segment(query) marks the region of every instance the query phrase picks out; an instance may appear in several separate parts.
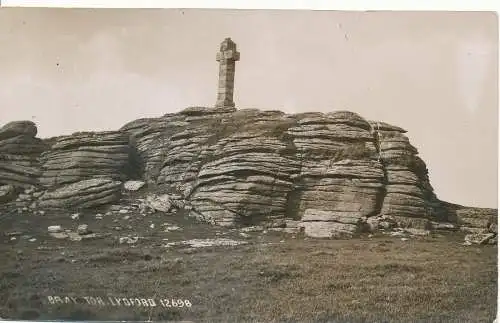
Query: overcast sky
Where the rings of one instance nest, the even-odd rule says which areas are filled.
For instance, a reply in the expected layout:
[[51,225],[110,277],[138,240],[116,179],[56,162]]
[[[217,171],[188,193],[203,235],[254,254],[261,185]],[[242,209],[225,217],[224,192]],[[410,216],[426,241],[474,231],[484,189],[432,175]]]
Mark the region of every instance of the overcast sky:
[[385,121],[407,129],[409,138],[429,167],[431,182],[440,198],[465,205],[497,207],[498,95],[498,22],[495,13],[451,12],[348,12],[203,10],[65,9],[1,8],[0,16],[0,125],[13,120],[27,119],[37,122],[40,137],[46,137],[86,130],[116,129],[135,118],[158,116],[194,105],[212,106],[215,102],[218,72],[215,56],[221,41],[230,36],[237,44],[242,56],[236,67],[235,102],[241,108],[280,109],[288,112],[350,110],[370,119]]

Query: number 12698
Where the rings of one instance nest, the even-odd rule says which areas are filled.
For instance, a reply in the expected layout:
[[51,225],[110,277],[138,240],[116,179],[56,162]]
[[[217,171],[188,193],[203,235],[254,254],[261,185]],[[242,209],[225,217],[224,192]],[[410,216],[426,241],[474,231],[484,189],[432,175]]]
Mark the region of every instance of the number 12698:
[[188,300],[184,299],[185,300],[179,299],[160,299],[160,304],[164,307],[176,307],[180,308],[185,307],[192,307],[192,303]]

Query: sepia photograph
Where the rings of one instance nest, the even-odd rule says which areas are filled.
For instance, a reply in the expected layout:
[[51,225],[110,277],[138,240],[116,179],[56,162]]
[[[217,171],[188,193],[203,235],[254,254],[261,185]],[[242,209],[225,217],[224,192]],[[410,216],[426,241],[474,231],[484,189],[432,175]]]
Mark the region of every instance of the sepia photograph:
[[497,318],[498,262],[497,235],[498,217],[499,28],[496,11],[351,11],[323,10],[28,8],[3,7],[0,16],[0,320],[63,321],[220,322],[493,322]]

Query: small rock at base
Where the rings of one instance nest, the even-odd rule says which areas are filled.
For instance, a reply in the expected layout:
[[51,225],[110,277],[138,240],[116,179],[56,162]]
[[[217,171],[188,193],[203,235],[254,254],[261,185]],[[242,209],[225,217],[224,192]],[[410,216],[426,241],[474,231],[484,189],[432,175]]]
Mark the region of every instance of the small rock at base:
[[469,242],[475,244],[487,244],[489,240],[495,237],[495,234],[493,233],[479,233],[475,234],[467,234],[464,239],[466,241],[464,242]]
[[57,233],[62,231],[62,227],[60,225],[56,225],[54,226],[49,226],[48,228],[48,232],[51,233]]
[[120,237],[119,239],[119,243],[121,244],[125,243],[129,244],[133,244],[137,242],[138,241],[138,237]]
[[404,231],[407,233],[412,234],[410,235],[426,236],[430,234],[430,231],[428,230],[412,228],[406,228]]
[[79,225],[77,229],[77,233],[80,235],[83,235],[91,233],[89,229],[88,230],[88,225],[86,224],[82,224],[80,225]]
[[145,204],[147,207],[156,211],[165,212],[165,213],[169,212],[172,207],[172,205],[170,197],[168,194],[158,196],[154,195],[152,196],[148,196],[146,199]]
[[55,233],[50,233],[49,235],[54,238],[59,239],[64,239],[68,238],[68,234],[63,232],[53,232]]
[[136,191],[143,187],[145,184],[145,182],[141,181],[135,181],[131,180],[124,183],[124,188],[129,191]]
[[182,231],[182,228],[179,227],[174,225],[171,225],[164,227],[164,232],[177,231]]
[[390,236],[399,237],[404,237],[405,235],[405,233],[398,231],[392,231],[391,233],[390,231]]

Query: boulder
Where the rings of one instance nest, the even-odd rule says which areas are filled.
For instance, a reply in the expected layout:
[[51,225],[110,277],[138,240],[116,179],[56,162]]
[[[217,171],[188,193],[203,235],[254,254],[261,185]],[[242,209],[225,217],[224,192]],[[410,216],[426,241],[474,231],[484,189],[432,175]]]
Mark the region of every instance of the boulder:
[[302,230],[306,236],[314,238],[333,238],[338,239],[347,238],[351,238],[358,233],[358,228],[356,225],[333,222],[313,221],[315,222],[301,222],[299,226]]
[[50,232],[49,235],[54,238],[59,239],[65,239],[69,237],[68,233],[64,232]]
[[306,209],[301,221],[298,225],[298,227],[303,229],[306,236],[317,238],[342,238],[351,237],[365,230],[366,226],[365,218],[357,212],[337,212],[312,209]]
[[404,232],[408,233],[415,236],[427,236],[430,234],[430,230],[421,229],[413,228],[408,228],[404,229]]
[[136,191],[143,187],[145,184],[145,182],[143,181],[128,181],[124,183],[124,189],[128,191]]
[[91,208],[106,204],[112,203],[118,201],[121,195],[121,182],[110,179],[102,178],[93,178],[95,179],[84,180],[74,183],[62,186],[52,191],[46,192],[39,200],[39,207],[44,208]]
[[396,222],[392,217],[377,215],[378,216],[373,216],[366,218],[366,230],[373,233],[382,230],[389,230],[395,227],[397,227],[397,223]]
[[42,154],[41,158],[42,162],[42,172],[40,178],[40,183],[47,188],[54,188],[64,185],[95,178],[108,178],[118,181],[123,181],[128,178],[130,171],[129,159],[130,151],[128,134],[117,131],[108,131],[104,132],[86,132],[78,133],[68,136],[59,137],[52,146],[50,150]]
[[34,122],[30,121],[13,121],[6,124],[0,128],[0,140],[13,137],[20,136],[25,136],[33,138],[37,135],[37,128]]
[[85,235],[90,233],[92,232],[88,229],[88,225],[86,224],[82,224],[80,225],[79,225],[77,229],[77,233],[80,235]]
[[498,220],[498,209],[472,207],[468,207],[456,204],[441,201],[441,205],[444,213],[446,213],[448,220],[456,225],[458,229],[466,233],[478,234],[491,232],[496,233],[496,227]]
[[48,232],[51,233],[57,233],[62,232],[62,227],[59,225],[55,225],[53,226],[49,226],[48,228]]
[[456,224],[447,222],[436,222],[432,221],[431,224],[432,231],[433,230],[437,230],[452,231],[456,231],[458,230],[458,226]]
[[480,245],[484,244],[488,244],[490,240],[496,237],[497,236],[493,233],[480,233],[476,234],[470,234],[466,235],[464,239],[466,243],[476,244],[480,244]]
[[145,203],[149,208],[153,210],[167,213],[171,210],[172,206],[171,198],[168,194],[165,194],[161,195],[156,195],[148,196],[146,199]]
[[485,208],[461,207],[456,210],[455,214],[458,224],[462,227],[464,231],[474,231],[481,230],[485,232],[488,232],[491,225],[497,223],[497,219],[498,215],[497,210],[493,209]]
[[31,121],[13,121],[0,128],[0,185],[12,185],[18,187],[28,187],[34,185],[38,185],[38,178],[40,175],[40,163],[39,158],[41,153],[48,149],[48,145],[40,139],[35,137],[37,133],[36,125]]

